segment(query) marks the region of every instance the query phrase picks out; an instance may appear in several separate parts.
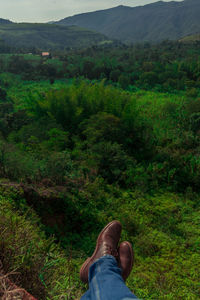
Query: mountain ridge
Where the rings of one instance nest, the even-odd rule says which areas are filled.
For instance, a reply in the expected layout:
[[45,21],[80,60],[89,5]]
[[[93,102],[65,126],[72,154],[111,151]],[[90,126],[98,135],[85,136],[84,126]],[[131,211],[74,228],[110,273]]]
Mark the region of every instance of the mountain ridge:
[[63,49],[68,47],[73,48],[86,47],[99,44],[108,40],[103,34],[97,33],[93,31],[75,26],[59,26],[55,24],[35,23],[8,23],[4,24],[0,24],[0,35],[1,39],[9,46],[18,48],[21,47],[32,47],[44,50]]
[[7,19],[1,18],[0,19],[0,24],[12,24],[13,22]]
[[118,39],[124,42],[142,42],[146,41],[153,42],[158,42],[167,39],[176,40],[188,35],[200,32],[200,1],[196,0],[186,0],[179,2],[174,1],[168,2],[160,1],[142,6],[132,7],[120,5],[113,8],[80,14],[62,19],[54,24],[63,25],[75,25],[99,32],[113,39]]

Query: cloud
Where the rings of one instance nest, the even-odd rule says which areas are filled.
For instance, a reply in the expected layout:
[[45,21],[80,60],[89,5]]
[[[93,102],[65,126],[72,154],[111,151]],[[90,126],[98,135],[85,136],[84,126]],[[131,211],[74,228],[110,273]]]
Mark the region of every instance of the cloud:
[[[0,0],[0,17],[10,19],[17,22],[45,22],[53,20],[57,20],[76,14],[91,11],[108,8],[120,5],[135,6],[143,5],[154,2],[158,0],[100,0],[102,1],[97,0]],[[164,0],[169,1],[171,0]],[[178,0],[176,1],[182,1]]]

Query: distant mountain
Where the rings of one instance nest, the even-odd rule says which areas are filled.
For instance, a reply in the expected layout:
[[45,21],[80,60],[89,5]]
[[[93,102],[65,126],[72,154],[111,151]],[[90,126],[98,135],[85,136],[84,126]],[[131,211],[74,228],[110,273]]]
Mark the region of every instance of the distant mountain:
[[97,44],[106,42],[108,39],[102,34],[75,26],[62,26],[47,24],[43,24],[21,23],[17,24],[13,23],[11,24],[0,24],[0,37],[7,45],[17,47],[34,47],[45,50],[59,49],[63,49],[67,47],[71,47],[75,48],[80,47],[86,47]]
[[0,18],[0,24],[9,24],[14,23],[9,20]]
[[166,39],[175,40],[184,36],[200,32],[200,0],[187,0],[180,2],[165,2],[161,1],[143,6],[135,7],[118,6],[114,8],[98,11],[76,15],[72,17],[68,17],[60,21],[56,22],[56,24],[63,25],[75,25],[100,32],[113,39],[119,39],[125,42],[138,42],[149,41],[158,42]]

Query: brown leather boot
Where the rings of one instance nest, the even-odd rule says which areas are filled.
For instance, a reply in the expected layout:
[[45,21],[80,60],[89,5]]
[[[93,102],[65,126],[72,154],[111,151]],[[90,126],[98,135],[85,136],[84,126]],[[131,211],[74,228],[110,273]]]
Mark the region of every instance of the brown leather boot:
[[120,238],[121,232],[122,227],[120,222],[118,221],[112,221],[102,230],[98,237],[95,250],[92,256],[88,258],[82,266],[80,270],[80,279],[85,283],[89,282],[88,281],[89,268],[94,262],[96,260],[101,257],[109,254],[117,258],[118,254],[117,249]]
[[121,243],[118,250],[119,256],[119,266],[121,267],[122,271],[122,276],[124,280],[125,281],[128,277],[130,274],[133,267],[134,255],[133,251],[132,246],[129,242],[126,241]]

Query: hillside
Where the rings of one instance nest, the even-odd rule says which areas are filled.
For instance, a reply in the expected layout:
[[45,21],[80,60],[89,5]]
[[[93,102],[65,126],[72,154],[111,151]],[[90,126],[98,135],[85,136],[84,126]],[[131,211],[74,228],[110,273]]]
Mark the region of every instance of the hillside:
[[9,20],[0,18],[0,24],[11,24],[13,23]]
[[187,42],[191,43],[200,41],[200,33],[198,34],[190,35],[183,38],[179,40],[180,42],[189,43]]
[[[79,281],[79,269],[86,258],[92,254],[99,231],[111,220],[118,219],[123,225],[122,240],[128,240],[134,245],[135,259],[134,268],[126,284],[140,299],[177,300],[199,299],[200,293],[199,287],[200,243],[199,215],[200,191],[199,183],[200,175],[199,149],[200,145],[199,130],[199,88],[197,98],[190,99],[183,93],[172,94],[147,91],[141,90],[131,93],[102,82],[90,82],[85,80],[57,81],[52,86],[49,82],[39,81],[22,81],[19,76],[1,74],[0,79],[3,87],[1,91],[0,142],[1,165],[0,172],[0,254],[4,271],[17,286],[22,287],[38,299],[79,299],[87,288]],[[0,299],[2,289],[0,279]],[[191,64],[193,70],[197,64]]]
[[16,287],[14,292],[7,282],[7,277],[21,292],[25,290],[39,300],[58,300],[62,299],[79,300],[88,287],[79,280],[79,271],[82,264],[93,252],[99,232],[110,220],[118,219],[123,226],[121,242],[127,240],[133,245],[135,255],[134,268],[126,283],[139,299],[152,300],[200,300],[199,272],[200,260],[200,161],[199,157],[200,141],[200,80],[199,76],[200,54],[200,43],[183,43],[166,41],[158,45],[145,44],[132,46],[94,47],[59,52],[50,59],[43,60],[39,55],[4,53],[0,55],[0,271],[0,299],[23,299]]
[[127,42],[160,41],[168,39],[175,40],[187,35],[194,34],[200,31],[200,0],[186,0],[181,2],[165,2],[161,1],[151,4],[143,6],[135,7],[118,6],[110,9],[76,15],[72,17],[68,17],[55,23],[61,25],[75,25],[101,32],[111,38],[119,39]]
[[33,47],[46,50],[47,49],[63,49],[67,47],[71,47],[75,48],[80,47],[85,47],[100,43],[108,39],[104,35],[85,29],[79,28],[75,26],[71,26],[63,27],[56,25],[44,24],[40,24],[22,23],[18,24],[12,23],[14,24],[0,24],[0,36],[3,41],[10,46],[19,47]]

